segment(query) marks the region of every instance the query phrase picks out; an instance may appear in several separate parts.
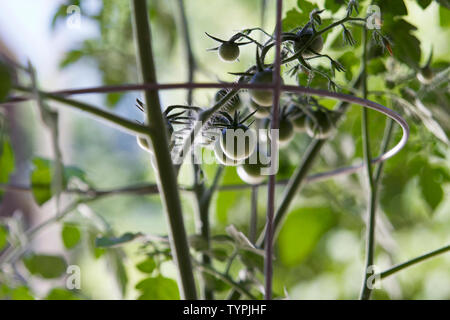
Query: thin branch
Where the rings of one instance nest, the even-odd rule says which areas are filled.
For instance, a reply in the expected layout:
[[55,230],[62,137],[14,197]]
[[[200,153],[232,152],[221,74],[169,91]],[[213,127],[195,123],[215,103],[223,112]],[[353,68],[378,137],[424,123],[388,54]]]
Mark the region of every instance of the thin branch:
[[257,298],[248,291],[245,287],[240,284],[235,282],[229,277],[223,274],[209,266],[206,266],[198,262],[196,262],[196,264],[197,268],[204,272],[206,272],[212,275],[221,280],[229,285],[234,289],[243,295],[247,296],[249,299],[253,300],[257,300]]
[[449,251],[450,251],[450,245],[448,245],[443,247],[427,253],[392,267],[375,275],[375,278],[379,276],[382,280],[383,279],[406,268],[414,265],[418,263],[426,260]]
[[258,186],[252,185],[251,188],[251,210],[249,233],[249,240],[254,244],[256,241],[257,232],[258,218]]
[[[146,134],[150,133],[148,127],[143,126],[135,122],[131,121],[98,108],[87,103],[66,98],[57,94],[50,93],[39,91],[39,94],[44,98],[53,100],[62,103],[66,105],[88,113],[95,116],[105,120],[135,134],[137,133]],[[14,89],[25,92],[30,92],[31,89],[19,86]]]

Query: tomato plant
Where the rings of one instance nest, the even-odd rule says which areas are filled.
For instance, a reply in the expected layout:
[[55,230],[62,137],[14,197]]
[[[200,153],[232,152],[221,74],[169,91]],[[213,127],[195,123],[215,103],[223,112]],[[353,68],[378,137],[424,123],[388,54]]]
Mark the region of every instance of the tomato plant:
[[[52,28],[66,34],[76,16],[67,16],[68,8],[80,8],[81,29],[92,23],[98,30],[70,36],[64,46],[43,40],[42,47],[50,47],[62,55],[61,61],[23,46],[16,58],[0,49],[0,299],[319,299],[449,299],[448,255],[450,156],[449,148],[450,114],[448,32],[449,6],[446,1],[365,0],[276,2],[276,7],[251,1],[144,1],[103,1],[96,12],[83,0],[68,0],[56,5]],[[33,27],[21,27],[28,32],[21,44],[34,39]],[[76,89],[51,88],[54,83],[73,85]],[[1,19],[8,19],[7,10],[0,10]],[[395,279],[395,286],[383,281],[388,277]],[[409,276],[394,278],[402,270]],[[69,43],[74,49],[60,52]],[[270,13],[282,20],[267,19]],[[42,71],[50,64],[52,72]]]

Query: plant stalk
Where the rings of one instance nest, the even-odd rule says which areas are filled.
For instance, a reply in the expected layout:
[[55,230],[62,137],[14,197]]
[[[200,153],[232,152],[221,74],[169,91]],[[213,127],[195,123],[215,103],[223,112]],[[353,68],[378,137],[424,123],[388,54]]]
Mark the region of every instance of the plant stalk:
[[[366,258],[362,289],[361,290],[360,299],[365,300],[371,299],[370,298],[372,287],[368,282],[373,272],[375,244],[376,214],[376,207],[377,189],[374,181],[371,158],[369,124],[369,119],[368,110],[364,108],[362,111],[362,123],[361,123],[363,142],[363,150],[368,186],[368,207],[367,224],[366,247]],[[363,51],[362,64],[363,68],[362,83],[363,98],[367,100],[367,94],[368,90],[367,85],[367,80],[368,76],[367,71],[367,29],[364,27],[363,36]]]
[[[178,276],[181,284],[180,291],[182,299],[197,299],[196,287],[190,258],[188,241],[183,219],[181,204],[177,183],[176,176],[169,149],[168,136],[166,125],[166,121],[162,113],[159,97],[157,90],[146,90],[145,93],[146,112],[148,125],[151,130],[149,135],[155,152],[153,162],[158,177],[157,181],[169,226],[169,237],[174,261],[178,268]],[[149,21],[147,4],[145,0],[132,0],[133,29],[137,47],[138,65],[143,83],[156,83],[156,75],[151,38],[151,29]]]

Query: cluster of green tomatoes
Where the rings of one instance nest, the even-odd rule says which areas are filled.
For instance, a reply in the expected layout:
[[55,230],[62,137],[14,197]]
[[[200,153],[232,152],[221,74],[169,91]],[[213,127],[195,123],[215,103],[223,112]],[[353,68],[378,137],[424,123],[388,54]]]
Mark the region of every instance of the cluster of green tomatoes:
[[[269,152],[272,136],[277,137],[278,145],[284,149],[295,136],[295,133],[305,133],[314,139],[326,139],[333,134],[335,127],[335,113],[318,104],[315,99],[308,97],[296,97],[295,95],[283,94],[281,98],[281,105],[279,116],[279,128],[276,135],[270,130],[273,99],[273,89],[251,89],[246,92],[242,89],[225,102],[220,111],[215,113],[203,128],[201,142],[202,146],[213,150],[215,157],[220,164],[227,166],[236,166],[238,174],[244,182],[251,184],[260,184],[266,177],[263,169],[270,166],[271,158]],[[251,43],[257,44],[256,53],[257,63],[246,72],[237,74],[241,76],[240,81],[251,84],[272,84],[274,77],[273,66],[264,64],[264,58],[259,55],[275,45],[274,38],[258,28],[240,32],[226,41],[206,34],[221,44],[217,47],[209,49],[218,52],[219,57],[226,62],[232,62],[238,60],[240,53],[240,46]],[[310,41],[314,34],[312,27],[308,25],[296,32],[282,34],[285,51],[293,53],[303,49],[301,58],[307,58],[318,54],[323,49],[323,39],[320,35]],[[165,113],[169,133],[173,136],[178,134],[182,137],[187,128],[191,128],[201,109],[189,106],[171,106]],[[249,36],[252,30],[260,30],[271,38],[263,46]],[[214,96],[214,104],[220,103],[223,98],[231,92],[227,89],[219,89]],[[138,144],[149,152],[151,147],[145,138],[138,137]],[[176,124],[186,125],[180,130],[173,130]],[[243,42],[243,38],[250,41]],[[170,114],[174,110],[178,112]]]

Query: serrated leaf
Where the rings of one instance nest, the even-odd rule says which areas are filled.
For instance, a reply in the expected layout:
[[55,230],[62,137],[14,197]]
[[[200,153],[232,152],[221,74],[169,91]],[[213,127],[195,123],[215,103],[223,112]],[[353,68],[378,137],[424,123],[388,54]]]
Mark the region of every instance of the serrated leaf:
[[395,20],[386,20],[383,26],[383,31],[387,33],[391,39],[393,43],[393,47],[392,48],[394,57],[414,69],[418,68],[420,64],[421,54],[420,42],[418,38],[412,33],[418,29],[415,26],[403,19],[397,19]]
[[67,268],[67,264],[65,260],[62,256],[41,254],[32,254],[23,258],[24,264],[30,273],[36,276],[39,276],[46,279],[57,278],[61,276],[65,273]]
[[128,232],[118,237],[110,236],[99,237],[95,239],[95,246],[99,248],[107,248],[116,247],[130,242],[142,236],[142,233],[134,233]]
[[80,229],[76,226],[69,224],[64,224],[62,231],[62,238],[64,246],[68,249],[70,249],[76,246],[79,242],[81,238],[81,233]]
[[164,277],[160,275],[156,277],[147,278],[141,281],[136,285],[136,289],[142,292],[138,298],[140,300],[179,300],[180,298],[177,282],[172,279]]
[[289,31],[302,26],[306,24],[309,20],[309,16],[310,12],[314,9],[318,9],[318,6],[314,4],[314,5],[307,1],[303,0],[297,2],[300,9],[300,11],[296,9],[292,9],[287,12],[285,17],[282,22],[282,27],[283,31]]

